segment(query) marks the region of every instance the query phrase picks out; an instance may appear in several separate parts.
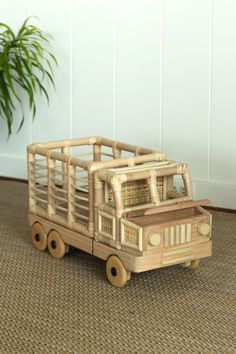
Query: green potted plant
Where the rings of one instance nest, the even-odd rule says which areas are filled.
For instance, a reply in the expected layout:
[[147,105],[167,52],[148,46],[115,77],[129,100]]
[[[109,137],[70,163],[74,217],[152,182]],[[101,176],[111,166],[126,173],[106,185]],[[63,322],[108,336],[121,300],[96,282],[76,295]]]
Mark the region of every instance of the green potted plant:
[[53,65],[58,63],[50,48],[50,36],[34,25],[28,24],[29,18],[27,18],[16,34],[7,24],[0,23],[0,117],[6,122],[8,130],[8,136],[12,135],[12,126],[17,102],[21,106],[22,112],[22,117],[18,130],[20,130],[24,122],[24,105],[25,101],[22,97],[22,89],[26,94],[28,103],[34,119],[36,112],[36,104],[35,97],[37,92],[44,95],[49,103],[49,96],[46,88],[43,83],[45,79],[54,85],[53,72]]

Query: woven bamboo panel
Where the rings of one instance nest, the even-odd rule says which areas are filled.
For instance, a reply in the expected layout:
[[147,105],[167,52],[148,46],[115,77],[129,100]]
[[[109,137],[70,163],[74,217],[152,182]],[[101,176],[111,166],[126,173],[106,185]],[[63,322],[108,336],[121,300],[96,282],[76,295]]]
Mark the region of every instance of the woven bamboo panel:
[[105,216],[101,216],[101,231],[102,231],[108,234],[112,235],[112,219],[104,217]]
[[139,232],[138,230],[131,227],[127,225],[124,225],[124,241],[131,244],[138,246],[138,242]]
[[[145,204],[148,204],[150,201],[150,194],[148,185],[147,180],[136,180],[138,181],[124,182],[122,186],[122,197],[124,208],[134,206]],[[109,204],[113,206],[114,206],[114,198],[112,190],[110,188],[109,193]]]

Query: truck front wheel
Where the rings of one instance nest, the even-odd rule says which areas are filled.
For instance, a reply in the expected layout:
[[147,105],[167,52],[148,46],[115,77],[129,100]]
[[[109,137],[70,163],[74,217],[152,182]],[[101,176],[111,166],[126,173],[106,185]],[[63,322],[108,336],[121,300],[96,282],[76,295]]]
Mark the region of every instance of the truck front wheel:
[[106,274],[108,279],[113,286],[118,287],[123,287],[127,282],[130,278],[131,274],[131,272],[126,270],[123,264],[119,258],[118,256],[113,255],[108,258],[108,259],[106,263]]
[[48,250],[51,255],[55,258],[62,258],[68,251],[68,247],[61,238],[58,232],[54,230],[51,230],[48,237]]
[[47,235],[42,225],[38,222],[37,222],[32,226],[31,235],[31,239],[33,244],[35,248],[41,251],[44,251],[47,247]]

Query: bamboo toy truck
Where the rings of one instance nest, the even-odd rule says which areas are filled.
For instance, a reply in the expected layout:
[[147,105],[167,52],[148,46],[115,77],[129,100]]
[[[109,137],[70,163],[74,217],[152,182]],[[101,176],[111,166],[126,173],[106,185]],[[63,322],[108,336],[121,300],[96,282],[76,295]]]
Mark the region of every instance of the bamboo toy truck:
[[29,209],[29,223],[32,228],[32,243],[40,251],[47,249],[53,257],[62,258],[69,250],[70,245],[94,255],[106,261],[106,275],[111,284],[117,287],[123,287],[130,278],[131,272],[140,272],[177,264],[193,269],[197,267],[200,259],[211,255],[211,215],[200,206],[210,203],[208,199],[194,202],[188,165],[166,159],[165,155],[157,151],[110,140],[100,137],[83,138],[28,145]]

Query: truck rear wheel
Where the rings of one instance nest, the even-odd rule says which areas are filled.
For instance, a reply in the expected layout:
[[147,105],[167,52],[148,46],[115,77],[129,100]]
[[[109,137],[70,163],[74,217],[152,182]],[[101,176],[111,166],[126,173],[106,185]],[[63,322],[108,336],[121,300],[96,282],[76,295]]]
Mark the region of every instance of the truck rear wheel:
[[61,238],[58,232],[54,230],[51,230],[48,237],[48,249],[50,254],[55,258],[62,258],[68,251],[68,247]]
[[197,269],[200,265],[200,260],[198,259],[199,260],[195,260],[191,261],[190,266],[187,268],[192,269]]
[[108,258],[108,259],[106,263],[106,274],[108,279],[113,286],[118,287],[123,287],[127,282],[130,278],[131,274],[131,272],[126,270],[123,264],[119,258],[118,256],[113,255]]
[[197,260],[193,260],[190,262],[189,262],[182,264],[183,267],[193,270],[198,268],[200,264],[200,260],[198,258]]
[[35,248],[41,251],[44,251],[47,247],[47,235],[42,225],[38,222],[37,222],[32,226],[31,235],[31,239],[33,244]]

